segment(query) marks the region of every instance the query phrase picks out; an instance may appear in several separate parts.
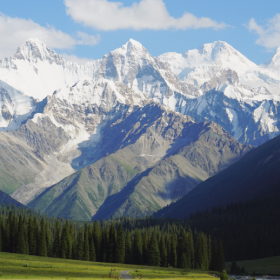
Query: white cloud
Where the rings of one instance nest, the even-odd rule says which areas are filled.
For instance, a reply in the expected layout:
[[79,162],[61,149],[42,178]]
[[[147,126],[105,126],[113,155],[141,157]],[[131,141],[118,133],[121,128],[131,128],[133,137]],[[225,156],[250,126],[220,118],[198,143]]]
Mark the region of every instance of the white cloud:
[[8,57],[14,54],[17,48],[30,38],[37,38],[46,43],[48,47],[56,49],[70,49],[77,45],[95,45],[100,41],[100,37],[86,34],[87,33],[79,32],[77,34],[77,38],[72,37],[68,34],[56,29],[52,26],[44,27],[35,22],[30,19],[29,20],[18,18],[12,18],[0,13],[0,58]]
[[99,43],[101,39],[99,34],[95,36],[93,35],[89,35],[83,32],[79,31],[77,33],[77,38],[81,39],[77,42],[77,44],[86,45],[95,45]]
[[249,30],[249,31],[257,33],[259,37],[256,41],[257,44],[265,47],[270,50],[276,48],[280,46],[280,14],[276,14],[273,18],[269,19],[267,25],[263,27],[257,24],[254,18],[252,18],[247,26]]
[[88,62],[94,61],[93,59],[83,58],[78,57],[74,55],[65,53],[63,53],[59,54],[67,60],[72,62],[76,62],[83,65],[87,63]]
[[187,29],[210,28],[218,29],[225,28],[227,25],[223,23],[219,23],[207,17],[198,18],[190,13],[185,13],[181,18],[175,18],[170,15],[163,1],[164,0],[142,0],[138,3],[136,2],[127,8],[120,2],[110,2],[106,0],[64,0],[64,3],[67,8],[67,14],[71,16],[76,21],[100,30],[109,31],[107,30],[128,29],[141,30],[145,29],[160,30],[166,30],[171,28],[180,29]]

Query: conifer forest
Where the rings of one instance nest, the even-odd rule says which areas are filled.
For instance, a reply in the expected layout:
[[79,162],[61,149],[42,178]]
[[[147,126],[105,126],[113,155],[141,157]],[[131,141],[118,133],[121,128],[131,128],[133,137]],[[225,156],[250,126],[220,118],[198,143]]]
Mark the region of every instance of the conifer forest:
[[102,220],[88,223],[70,221],[52,217],[42,216],[30,210],[3,205],[0,209],[0,250],[5,252],[43,256],[58,258],[115,263],[139,264],[165,267],[169,266],[181,268],[197,268],[195,269],[222,271],[224,267],[224,257],[222,241],[204,233],[192,230],[187,223],[181,223],[170,221],[164,221],[148,217],[141,219],[124,218],[107,221]]

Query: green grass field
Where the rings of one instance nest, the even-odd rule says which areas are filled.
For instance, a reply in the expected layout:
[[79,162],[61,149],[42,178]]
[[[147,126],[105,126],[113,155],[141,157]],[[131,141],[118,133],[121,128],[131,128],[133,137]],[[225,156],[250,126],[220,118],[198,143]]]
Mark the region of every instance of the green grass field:
[[[237,264],[240,267],[244,267],[246,272],[250,274],[254,272],[259,275],[261,274],[272,275],[280,275],[280,255],[276,257],[266,258],[253,260],[243,261],[238,261]],[[229,271],[229,264],[231,263],[226,263],[226,270]]]
[[168,268],[162,268],[139,266],[133,265],[100,263],[49,258],[34,256],[15,254],[0,252],[0,279],[61,279],[110,279],[108,274],[112,271],[113,277],[118,275],[121,270],[131,270],[131,276],[136,277],[142,275],[143,279],[174,279],[178,280],[180,279],[205,280],[209,279],[210,280],[216,279],[208,274],[210,272],[194,270],[187,270]]

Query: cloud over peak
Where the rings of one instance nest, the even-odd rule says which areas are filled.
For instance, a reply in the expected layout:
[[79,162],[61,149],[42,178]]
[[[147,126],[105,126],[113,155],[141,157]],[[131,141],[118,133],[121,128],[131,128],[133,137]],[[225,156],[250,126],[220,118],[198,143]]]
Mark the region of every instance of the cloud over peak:
[[257,44],[265,47],[270,50],[276,48],[280,46],[280,14],[276,14],[273,18],[269,19],[267,24],[265,27],[258,25],[254,18],[253,19],[252,17],[247,26],[248,30],[252,32],[255,32],[259,37],[256,41]]
[[164,0],[142,0],[138,3],[136,2],[127,8],[120,2],[110,2],[106,0],[64,0],[64,3],[67,9],[67,14],[71,16],[76,21],[96,29],[106,31],[122,29],[131,29],[138,30],[149,29],[154,30],[181,29],[188,29],[211,28],[218,29],[225,28],[227,25],[223,23],[219,23],[207,17],[198,18],[192,14],[186,12],[181,18],[175,18],[170,15],[163,1]]
[[0,36],[3,40],[0,40],[0,59],[13,55],[18,47],[22,45],[26,41],[30,38],[37,38],[45,43],[48,47],[56,49],[70,49],[77,45],[93,45],[97,44],[100,40],[100,36],[89,35],[85,33],[81,32],[77,32],[76,37],[73,37],[68,34],[56,29],[55,27],[51,26],[44,27],[33,21],[31,19],[13,18],[0,13]]

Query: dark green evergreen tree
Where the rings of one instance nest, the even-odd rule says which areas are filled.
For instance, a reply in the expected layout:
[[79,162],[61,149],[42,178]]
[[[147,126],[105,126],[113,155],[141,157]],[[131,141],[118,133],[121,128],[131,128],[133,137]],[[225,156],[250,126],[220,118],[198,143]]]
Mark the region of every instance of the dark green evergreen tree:
[[90,244],[89,248],[90,246],[89,253],[89,260],[95,262],[96,260],[96,253],[94,243],[92,236],[90,239]]
[[161,267],[166,267],[167,265],[167,253],[164,237],[162,236],[160,243],[160,250],[161,262],[160,266],[161,264]]
[[133,258],[134,264],[141,264],[142,262],[142,241],[141,234],[138,228],[136,228],[135,231],[134,235],[133,250]]
[[125,257],[125,241],[123,228],[121,223],[120,222],[118,228],[117,232],[117,236],[116,247],[115,259],[116,263],[124,263]]
[[218,244],[217,253],[217,270],[221,272],[222,271],[224,270],[225,264],[224,254],[223,249],[223,245],[221,239],[220,239]]
[[76,256],[78,260],[83,260],[83,256],[84,254],[83,255],[84,244],[83,235],[83,231],[84,230],[80,229],[78,235],[77,247],[77,251]]
[[130,232],[128,229],[126,232],[125,247],[125,262],[126,264],[130,264],[131,262],[131,237]]
[[176,246],[177,248],[176,236],[174,235],[171,236],[170,245],[170,265],[173,267],[177,267],[177,253]]
[[26,244],[25,227],[24,228],[23,218],[21,214],[19,217],[19,222],[17,235],[16,248],[15,252],[21,254],[26,254],[27,252]]
[[53,244],[53,256],[54,258],[58,258],[60,255],[60,227],[59,222],[57,219],[55,226],[55,234]]
[[153,231],[149,245],[149,265],[154,266],[160,266],[161,258],[158,243],[155,231]]
[[183,253],[181,258],[182,258],[180,261],[180,267],[183,268],[188,268],[188,263],[187,258],[185,253]]
[[93,226],[93,238],[94,244],[96,255],[96,260],[98,261],[102,261],[102,255],[100,251],[101,237],[101,233],[99,225],[97,221],[95,219]]
[[85,223],[84,232],[84,245],[83,260],[85,261],[89,261],[89,242],[88,227],[87,223]]
[[142,243],[142,262],[143,264],[147,264],[149,257],[148,246],[149,240],[147,228],[143,234]]
[[41,256],[47,256],[47,251],[46,238],[45,223],[45,219],[43,218],[41,219],[40,228],[39,240],[38,249],[38,255]]
[[115,227],[113,222],[111,222],[111,224],[109,234],[108,251],[108,261],[109,263],[113,263],[117,260],[115,260],[116,246],[116,232]]

